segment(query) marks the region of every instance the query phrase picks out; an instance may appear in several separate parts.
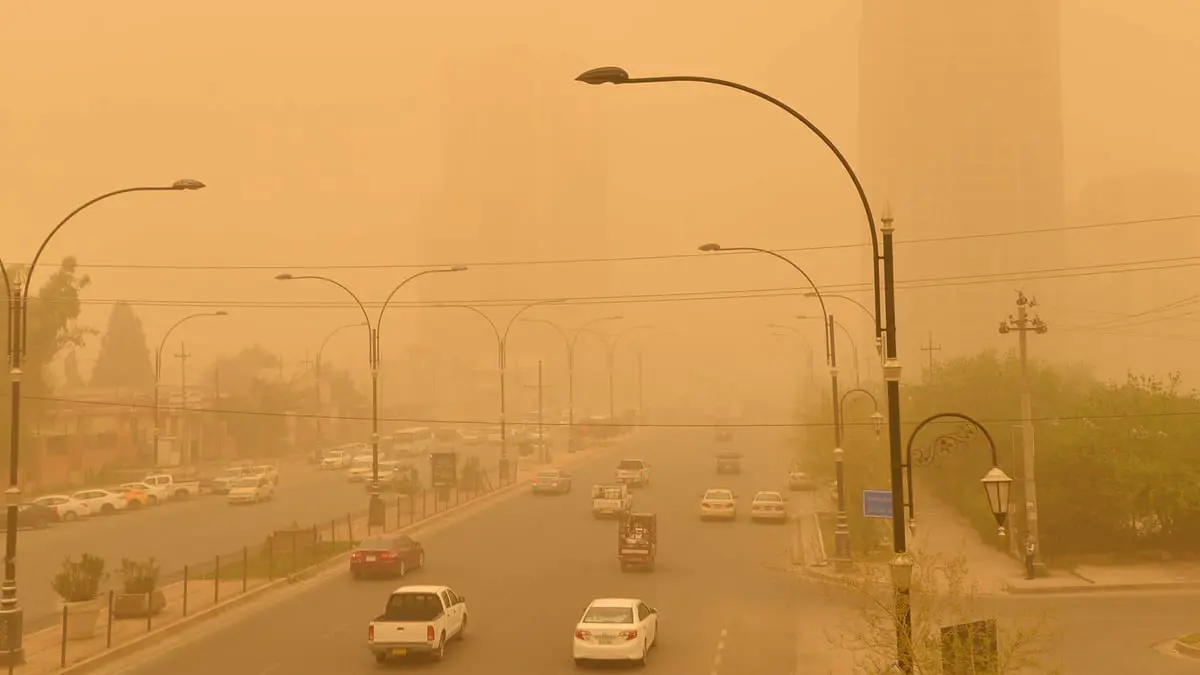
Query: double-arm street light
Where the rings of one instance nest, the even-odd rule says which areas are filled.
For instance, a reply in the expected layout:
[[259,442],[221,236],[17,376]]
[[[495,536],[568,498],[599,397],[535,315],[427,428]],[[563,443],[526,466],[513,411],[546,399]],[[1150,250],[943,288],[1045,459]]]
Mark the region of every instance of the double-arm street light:
[[455,266],[454,267],[423,270],[409,276],[396,285],[386,297],[379,310],[374,326],[371,325],[371,318],[364,304],[356,294],[342,283],[328,277],[317,275],[294,275],[283,272],[274,278],[280,281],[307,280],[317,280],[333,285],[341,289],[351,297],[364,316],[364,324],[368,329],[368,360],[370,369],[372,409],[372,476],[368,516],[368,524],[372,527],[382,527],[385,523],[384,505],[380,498],[379,471],[379,421],[378,384],[380,365],[380,333],[382,320],[389,303],[402,287],[419,277],[432,274],[466,271],[467,267]]
[[[16,573],[17,535],[20,497],[19,474],[20,418],[22,362],[26,352],[28,298],[32,275],[46,247],[57,232],[82,211],[97,203],[119,195],[137,192],[176,191],[189,191],[204,188],[205,184],[195,179],[182,179],[165,186],[140,186],[121,189],[103,194],[83,203],[65,216],[46,236],[37,250],[22,279],[20,273],[10,280],[6,269],[3,274],[9,305],[9,338],[8,343],[11,385],[11,399],[9,487],[6,491],[6,541],[4,582],[0,587],[0,661],[23,663],[23,611],[18,605]],[[0,270],[5,268],[0,261]]]
[[316,385],[317,427],[318,440],[323,442],[324,438],[321,411],[322,413],[322,394],[321,387],[322,379],[323,351],[330,340],[341,331],[351,328],[366,327],[370,325],[364,322],[358,322],[339,326],[331,330],[321,342],[314,359],[314,377]]
[[[834,321],[831,317],[829,320],[836,327],[841,329],[851,346],[855,377],[855,387],[861,387],[861,370],[857,343],[852,334],[840,321]],[[799,320],[821,320],[823,317],[810,316],[801,314],[794,317]],[[830,340],[836,344],[836,338],[831,335]],[[836,346],[834,350],[836,353]]]
[[516,464],[510,464],[508,453],[507,405],[506,397],[507,347],[509,334],[513,326],[524,312],[538,306],[561,303],[562,299],[546,299],[522,305],[509,320],[502,331],[497,324],[487,313],[476,307],[468,305],[437,305],[441,307],[465,309],[474,312],[485,320],[491,328],[496,339],[499,376],[499,405],[501,440],[501,450],[498,465],[498,472],[502,479],[515,480]]
[[605,341],[608,375],[609,420],[611,424],[616,424],[617,418],[615,410],[615,365],[617,349],[622,338],[640,330],[649,330],[656,327],[652,325],[638,325],[626,329],[615,335],[606,334],[592,330],[591,332]]
[[752,252],[771,256],[787,264],[804,277],[813,290],[814,295],[820,304],[825,329],[825,346],[830,375],[832,412],[833,417],[835,474],[837,498],[837,509],[835,531],[835,565],[844,570],[849,565],[852,553],[848,514],[846,507],[842,437],[838,372],[836,348],[835,318],[827,312],[824,300],[818,287],[807,272],[788,257],[772,250],[755,247],[724,247],[716,243],[707,243],[698,248],[704,252]]
[[601,317],[590,320],[569,331],[554,322],[544,319],[522,319],[526,322],[546,324],[555,329],[563,339],[566,348],[569,383],[568,384],[568,449],[574,448],[576,442],[575,431],[575,410],[574,403],[575,381],[575,357],[577,342],[581,334],[598,323],[622,320],[623,316],[617,315],[613,316]]
[[152,445],[153,461],[157,463],[158,457],[161,431],[160,408],[160,395],[162,372],[162,353],[171,334],[184,323],[194,319],[206,317],[223,317],[228,315],[227,311],[221,310],[214,312],[198,313],[186,316],[175,322],[164,334],[154,354],[154,380]]
[[[846,157],[830,138],[805,116],[782,101],[759,90],[733,81],[701,76],[667,76],[632,78],[627,71],[618,67],[600,67],[581,73],[576,79],[587,84],[640,84],[678,82],[700,83],[734,89],[761,99],[788,114],[820,139],[837,160],[853,184],[863,209],[872,244],[875,335],[877,339],[885,337],[884,374],[887,389],[888,429],[892,501],[894,512],[903,510],[903,468],[899,385],[902,370],[898,358],[895,292],[893,225],[890,215],[884,215],[881,228],[877,228],[873,211],[863,185]],[[894,550],[898,553],[905,550],[905,526],[899,519],[892,519]]]
[[810,388],[815,385],[815,374],[813,366],[814,351],[812,346],[805,335],[800,330],[793,326],[772,323],[767,326],[776,331],[772,334],[781,337],[793,337],[799,340],[806,350],[806,364]]
[[[827,294],[823,297],[827,299],[835,299],[848,302],[859,309],[867,315],[868,319],[875,323],[874,314],[864,305],[856,299],[850,296],[842,294]],[[881,356],[883,355],[883,344],[878,334],[875,338],[876,353]],[[807,297],[816,297],[813,293],[809,292],[804,294]]]

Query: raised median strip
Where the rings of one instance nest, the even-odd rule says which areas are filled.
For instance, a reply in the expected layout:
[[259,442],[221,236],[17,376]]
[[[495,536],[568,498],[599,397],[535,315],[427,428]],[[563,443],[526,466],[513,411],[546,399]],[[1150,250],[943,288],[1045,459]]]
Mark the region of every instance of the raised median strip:
[[[16,671],[27,675],[92,672],[280,588],[284,588],[344,565],[346,552],[369,533],[365,511],[324,523],[278,531],[260,544],[187,566],[172,583],[162,584],[156,591],[165,607],[152,616],[114,617],[110,608],[120,604],[121,593],[98,595],[91,617],[66,610],[52,626],[27,633],[24,640],[26,663]],[[501,496],[528,486],[528,481],[539,471],[549,468],[566,468],[598,454],[587,450],[557,457],[548,464],[522,463],[516,479],[502,486],[496,485],[496,475],[490,475],[490,488],[477,492],[462,491],[449,499],[434,500],[430,490],[410,500],[403,496],[388,501],[387,532],[415,529],[474,507],[481,507]],[[95,629],[88,631],[79,622],[86,622]],[[588,449],[602,452],[608,445]]]

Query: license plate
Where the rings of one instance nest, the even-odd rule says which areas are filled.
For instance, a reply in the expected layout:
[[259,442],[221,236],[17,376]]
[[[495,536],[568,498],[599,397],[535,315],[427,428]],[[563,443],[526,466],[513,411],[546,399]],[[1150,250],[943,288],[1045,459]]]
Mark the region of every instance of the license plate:
[[404,648],[396,648],[391,651],[391,655],[401,657],[406,656],[408,650]]
[[598,644],[607,645],[614,643],[614,638],[610,636],[598,636],[597,639]]
[[375,562],[377,557],[373,555],[369,555],[365,558],[366,562]]

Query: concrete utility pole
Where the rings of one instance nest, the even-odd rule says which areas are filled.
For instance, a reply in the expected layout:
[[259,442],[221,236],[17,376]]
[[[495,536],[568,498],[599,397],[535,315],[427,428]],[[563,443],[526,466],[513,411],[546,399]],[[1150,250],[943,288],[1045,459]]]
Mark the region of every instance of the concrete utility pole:
[[190,464],[190,426],[186,422],[187,398],[187,373],[186,364],[191,355],[186,350],[185,343],[181,341],[181,350],[174,356],[180,359],[181,373],[180,408],[179,426],[177,437],[180,450],[180,461],[185,465]]
[[927,344],[921,347],[922,351],[927,352],[928,356],[928,377],[931,382],[932,380],[935,366],[934,353],[942,351],[942,346],[939,344],[935,346],[933,342],[933,336],[931,330],[928,335],[928,340]]
[[[1011,315],[999,325],[999,333],[1005,335],[1014,332],[1018,333],[1020,373],[1020,405],[1022,452],[1019,456],[1015,486],[1017,490],[1017,518],[1012,522],[1024,525],[1025,532],[1034,544],[1035,556],[1035,575],[1044,574],[1045,566],[1041,558],[1035,478],[1035,445],[1030,385],[1028,371],[1027,333],[1045,334],[1049,327],[1040,317],[1028,315],[1028,310],[1036,305],[1036,300],[1028,298],[1018,290],[1016,319]],[[1019,554],[1024,537],[1014,535],[1010,540],[1017,545]]]
[[544,463],[549,461],[549,453],[545,435],[544,418],[544,392],[543,369],[543,362],[539,358],[538,363],[538,383],[537,387],[538,397],[538,449],[541,456],[541,461]]

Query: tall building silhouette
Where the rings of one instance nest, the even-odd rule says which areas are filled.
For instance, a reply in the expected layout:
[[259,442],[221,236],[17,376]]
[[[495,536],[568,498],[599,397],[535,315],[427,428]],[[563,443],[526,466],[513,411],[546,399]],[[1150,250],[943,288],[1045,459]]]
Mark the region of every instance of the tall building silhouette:
[[[878,211],[889,203],[895,216],[897,241],[1059,227],[1064,207],[1059,4],[1056,0],[1013,0],[983,3],[958,0],[864,0],[860,46],[860,94],[861,172]],[[900,292],[899,305],[902,358],[909,365],[919,363],[919,337],[932,330],[951,357],[992,345],[1005,346],[996,336],[998,321],[1013,309],[1014,287],[1036,292],[1037,282],[978,283],[984,277],[1006,271],[1036,269],[1063,263],[1060,235],[1049,234],[898,245],[897,272],[901,279],[959,277],[958,285]],[[905,374],[916,378],[916,367]]]

